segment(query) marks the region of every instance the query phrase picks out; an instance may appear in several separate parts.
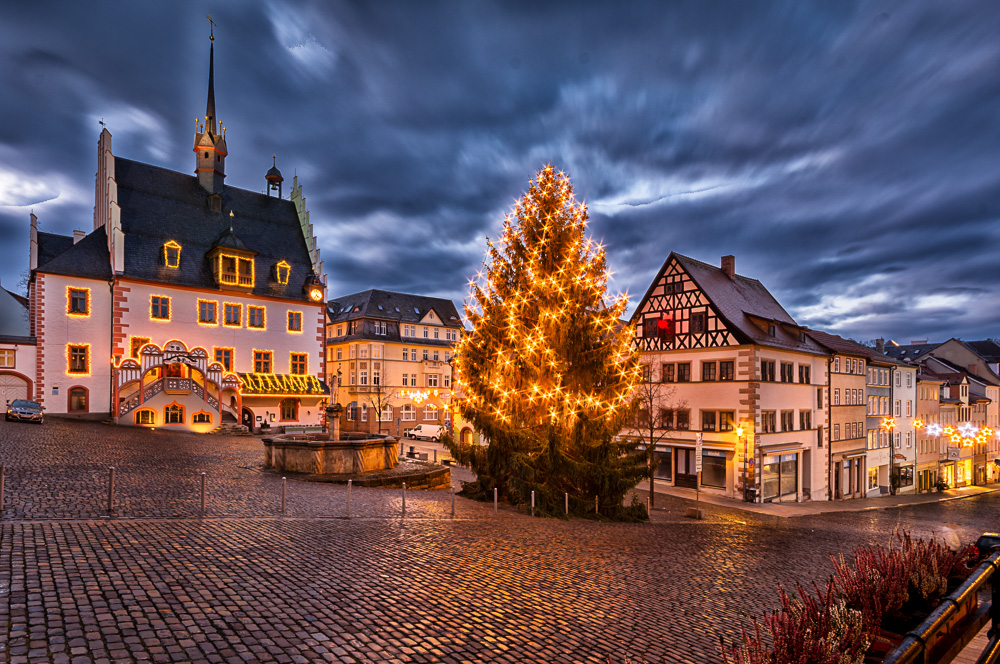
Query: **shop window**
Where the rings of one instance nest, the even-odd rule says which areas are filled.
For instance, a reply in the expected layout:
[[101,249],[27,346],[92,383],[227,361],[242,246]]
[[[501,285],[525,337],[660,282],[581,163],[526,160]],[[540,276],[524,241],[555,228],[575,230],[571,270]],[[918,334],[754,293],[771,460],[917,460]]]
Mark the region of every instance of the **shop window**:
[[765,500],[797,494],[797,454],[788,454],[777,457],[765,457],[762,469],[762,495]]
[[702,485],[707,486],[721,488],[725,488],[726,484],[726,458],[724,452],[707,451],[703,452],[702,465]]

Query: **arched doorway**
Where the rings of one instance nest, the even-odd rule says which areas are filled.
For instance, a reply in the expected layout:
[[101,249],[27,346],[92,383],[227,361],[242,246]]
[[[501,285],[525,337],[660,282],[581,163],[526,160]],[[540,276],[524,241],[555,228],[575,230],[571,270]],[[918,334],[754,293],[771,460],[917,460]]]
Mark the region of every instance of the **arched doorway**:
[[245,426],[252,432],[254,429],[254,415],[252,411],[248,408],[244,407],[242,411],[241,423]]
[[472,442],[472,428],[466,427],[461,430],[460,437],[461,443],[469,446]]
[[6,403],[17,399],[31,399],[30,393],[31,393],[29,380],[17,374],[11,373],[0,373],[0,405],[6,405]]

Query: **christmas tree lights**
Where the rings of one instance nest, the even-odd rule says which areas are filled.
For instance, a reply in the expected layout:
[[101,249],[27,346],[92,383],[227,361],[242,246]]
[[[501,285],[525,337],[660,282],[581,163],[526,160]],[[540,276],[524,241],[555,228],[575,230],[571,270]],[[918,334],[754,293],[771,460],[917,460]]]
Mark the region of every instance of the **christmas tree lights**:
[[631,330],[620,322],[628,302],[625,295],[607,300],[608,274],[604,247],[586,237],[587,207],[575,200],[568,176],[547,165],[505,218],[499,242],[487,241],[487,256],[481,271],[470,283],[470,302],[466,302],[466,317],[473,329],[457,343],[455,363],[459,411],[490,441],[486,450],[456,448],[452,453],[466,456],[479,478],[469,493],[491,493],[494,487],[514,502],[527,502],[533,490],[542,510],[561,511],[564,493],[570,494],[574,511],[593,513],[595,495],[602,514],[615,517],[641,516],[639,510],[621,509],[621,497],[645,475],[644,459],[634,454],[634,445],[613,440],[633,413],[633,391],[641,376]]

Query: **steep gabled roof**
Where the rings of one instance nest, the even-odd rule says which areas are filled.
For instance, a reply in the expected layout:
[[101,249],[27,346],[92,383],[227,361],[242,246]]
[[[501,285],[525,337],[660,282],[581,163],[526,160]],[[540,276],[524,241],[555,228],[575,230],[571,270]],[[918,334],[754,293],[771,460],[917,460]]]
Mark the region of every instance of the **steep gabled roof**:
[[[807,336],[802,335],[803,330],[775,299],[760,281],[737,274],[732,279],[720,268],[671,251],[631,318],[633,323],[640,314],[643,305],[651,296],[665,270],[672,260],[676,261],[708,299],[718,315],[741,343],[749,343],[819,354],[825,354],[825,350]],[[775,335],[771,336],[758,322],[775,324]]]
[[914,367],[915,365],[889,357],[869,347],[852,340],[848,339],[823,331],[810,329],[807,334],[826,348],[836,353],[851,354],[864,357],[870,363],[889,365]]
[[38,270],[45,273],[69,275],[87,278],[106,280],[111,277],[110,257],[105,230],[102,226],[74,244],[74,238],[38,232]]
[[[222,202],[222,213],[211,211],[207,203],[207,192],[200,186],[196,177],[122,158],[115,157],[115,174],[124,240],[125,276],[186,286],[217,288],[212,268],[206,256],[217,242],[224,241],[224,246],[256,252],[254,294],[307,300],[302,288],[312,271],[312,264],[294,202],[226,185]],[[182,246],[179,268],[167,268],[163,258],[163,245],[172,239]],[[291,266],[287,284],[280,284],[270,272],[282,259]],[[229,211],[236,215],[230,220]]]
[[339,322],[364,318],[411,323],[419,323],[430,310],[434,310],[446,327],[463,328],[463,323],[452,300],[374,289],[360,292],[331,299],[328,304],[328,317],[330,322]]
[[1000,363],[1000,343],[993,339],[984,339],[986,340],[969,341],[961,342],[968,348],[988,363]]

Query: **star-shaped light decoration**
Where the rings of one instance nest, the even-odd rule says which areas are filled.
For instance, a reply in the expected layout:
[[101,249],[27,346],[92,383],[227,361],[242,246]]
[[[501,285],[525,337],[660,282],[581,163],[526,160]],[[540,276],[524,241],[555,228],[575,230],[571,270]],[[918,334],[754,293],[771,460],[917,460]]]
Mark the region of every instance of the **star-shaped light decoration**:
[[972,447],[976,441],[972,438],[963,438],[965,439],[961,439],[961,445],[967,447]]
[[918,429],[919,429],[923,428],[924,424],[922,420],[918,419],[914,419],[912,423],[913,428]]
[[951,426],[946,426],[942,431],[943,434],[950,437],[954,436],[956,433],[955,428]]
[[958,431],[962,436],[964,438],[969,438],[973,437],[977,435],[979,431],[977,426],[970,422],[964,422],[958,425]]
[[942,435],[943,429],[941,425],[937,423],[932,423],[926,426],[926,431],[928,435],[936,437]]
[[894,418],[883,418],[881,425],[882,428],[887,430],[891,432],[893,428],[895,428],[896,424]]

